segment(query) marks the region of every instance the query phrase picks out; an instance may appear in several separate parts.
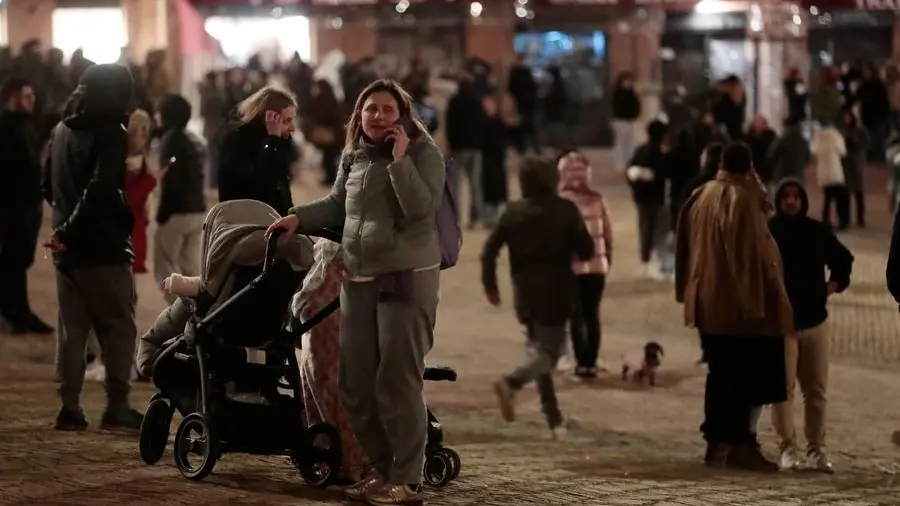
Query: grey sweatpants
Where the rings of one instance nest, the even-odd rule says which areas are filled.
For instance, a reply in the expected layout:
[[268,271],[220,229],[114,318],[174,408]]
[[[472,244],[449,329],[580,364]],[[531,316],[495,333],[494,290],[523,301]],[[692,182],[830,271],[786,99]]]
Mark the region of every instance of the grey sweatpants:
[[56,271],[59,308],[59,327],[57,335],[56,379],[63,406],[70,409],[79,409],[86,364],[86,351],[89,335],[93,328],[100,346],[101,357],[106,369],[106,386],[108,405],[111,409],[127,407],[131,373],[134,365],[135,341],[136,336],[135,315],[136,294],[133,274],[130,264],[89,267]]
[[[200,271],[203,223],[205,219],[205,213],[192,213],[190,214],[175,214],[170,217],[167,222],[158,226],[154,238],[154,277],[159,284],[173,273],[189,276],[198,276]],[[169,305],[173,304],[178,297],[164,292],[164,298]]]
[[342,404],[357,438],[370,459],[370,463],[381,475],[394,484],[417,484],[421,482],[427,433],[426,407],[423,395],[425,357],[432,347],[438,297],[440,270],[413,272],[411,297],[407,300],[380,298],[377,283],[343,280],[341,295],[340,367],[339,384]]
[[556,325],[546,325],[531,323],[525,326],[528,356],[522,364],[505,378],[511,389],[518,390],[533,380],[536,384],[543,412],[551,429],[561,425],[563,421],[555,393],[552,374],[563,350],[563,346],[566,341],[566,324]]

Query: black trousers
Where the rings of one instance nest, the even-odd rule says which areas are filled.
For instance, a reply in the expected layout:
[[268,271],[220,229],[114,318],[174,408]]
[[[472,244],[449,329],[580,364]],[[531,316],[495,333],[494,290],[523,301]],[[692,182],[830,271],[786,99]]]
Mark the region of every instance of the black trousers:
[[575,306],[570,323],[570,333],[573,349],[578,367],[596,368],[601,340],[601,326],[599,309],[605,285],[605,276],[598,274],[583,274],[577,276],[575,300]]
[[333,185],[337,177],[338,165],[341,154],[340,148],[327,148],[322,150],[321,155],[321,164],[325,175],[323,183],[329,185]]
[[0,315],[10,323],[14,325],[23,324],[31,313],[30,305],[28,300],[27,277],[27,268],[23,268],[18,266],[0,266]]
[[[865,192],[861,190],[857,190],[850,192],[850,196],[855,202],[856,211],[857,217],[856,216],[857,224],[861,227],[865,226]],[[848,208],[847,217],[849,222],[850,213]],[[849,199],[848,201],[848,206],[849,208]]]
[[822,217],[823,223],[831,224],[831,210],[833,203],[836,208],[839,228],[845,228],[849,225],[850,219],[849,198],[849,192],[845,186],[828,186],[823,188],[824,195]]
[[535,113],[530,111],[524,112],[520,111],[520,123],[515,128],[511,129],[511,135],[514,147],[520,155],[525,155],[530,147],[536,154],[540,154],[540,146],[537,134],[535,119]]
[[658,234],[658,230],[661,206],[656,204],[645,204],[637,203],[639,249],[640,259],[642,263],[646,263],[650,261]]
[[707,442],[734,445],[755,443],[756,435],[751,431],[750,422],[751,410],[760,406],[784,401],[787,397],[784,339],[780,337],[722,335],[703,333],[701,337],[708,365],[704,408],[705,419],[700,428]]
[[31,207],[14,209],[15,216],[3,216],[4,223],[0,223],[0,314],[12,324],[21,324],[30,316],[31,311],[28,299],[27,272],[34,260],[43,214],[42,203]]

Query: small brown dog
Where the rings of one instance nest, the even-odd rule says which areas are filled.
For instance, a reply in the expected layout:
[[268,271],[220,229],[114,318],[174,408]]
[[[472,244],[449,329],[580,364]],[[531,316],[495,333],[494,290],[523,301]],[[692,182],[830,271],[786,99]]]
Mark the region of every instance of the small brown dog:
[[643,349],[643,357],[638,360],[638,355],[633,355],[631,361],[628,356],[623,357],[622,376],[622,381],[628,381],[630,373],[634,382],[643,384],[645,378],[650,386],[655,386],[655,377],[656,369],[660,366],[664,352],[663,347],[654,341],[646,343]]

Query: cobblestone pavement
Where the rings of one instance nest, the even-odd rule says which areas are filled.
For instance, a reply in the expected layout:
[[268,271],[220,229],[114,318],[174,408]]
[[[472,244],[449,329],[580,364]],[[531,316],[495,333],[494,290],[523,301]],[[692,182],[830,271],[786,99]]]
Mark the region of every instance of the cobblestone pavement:
[[[900,347],[897,310],[882,286],[887,241],[873,203],[870,230],[849,232],[842,237],[857,257],[852,288],[831,302],[834,364],[831,375],[829,444],[839,472],[835,475],[789,474],[770,476],[711,471],[696,463],[703,449],[697,432],[702,406],[703,370],[693,365],[698,354],[696,334],[682,327],[680,307],[674,304],[670,285],[636,278],[634,217],[626,189],[610,174],[598,178],[610,202],[616,238],[616,261],[603,305],[604,331],[603,357],[614,372],[623,353],[638,349],[648,338],[660,341],[667,350],[657,389],[622,384],[614,373],[587,385],[559,376],[560,404],[570,420],[570,438],[561,444],[547,439],[535,394],[528,390],[520,397],[519,422],[511,426],[500,422],[488,384],[515,365],[522,355],[522,340],[512,315],[508,279],[502,275],[503,308],[493,309],[484,302],[478,280],[477,257],[486,232],[469,231],[460,265],[443,276],[438,336],[429,361],[459,369],[458,383],[428,385],[428,402],[447,428],[448,443],[462,454],[463,470],[458,480],[442,490],[428,492],[431,505],[772,505],[900,505],[898,450],[889,442],[889,433],[900,426],[900,368]],[[57,406],[52,383],[53,338],[0,336],[0,504],[41,505],[305,505],[342,504],[336,492],[306,488],[285,459],[227,455],[204,483],[191,483],[177,475],[169,453],[156,468],[140,464],[134,439],[102,434],[93,428],[85,434],[58,433],[49,428]],[[53,273],[49,260],[39,260],[31,272],[32,298],[38,311],[50,319],[55,313]],[[150,325],[163,304],[152,280],[142,276],[139,280],[139,330]],[[98,422],[103,398],[101,386],[91,383],[84,389],[87,414]],[[766,416],[761,423],[763,443],[771,453],[775,440]],[[306,186],[298,188],[298,200],[311,198],[323,191]],[[140,385],[132,397],[141,404],[151,391]]]

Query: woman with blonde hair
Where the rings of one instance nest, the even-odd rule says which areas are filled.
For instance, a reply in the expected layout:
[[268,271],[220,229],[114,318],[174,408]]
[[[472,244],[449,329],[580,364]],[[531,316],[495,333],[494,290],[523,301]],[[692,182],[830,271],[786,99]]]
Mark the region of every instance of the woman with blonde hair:
[[374,471],[344,491],[351,500],[366,500],[372,505],[423,504],[421,484],[427,425],[423,388],[425,357],[432,347],[438,298],[441,257],[435,217],[443,198],[445,175],[443,156],[415,113],[410,95],[392,80],[376,80],[359,95],[349,122],[338,177],[329,195],[317,201],[292,208],[290,214],[270,226],[270,232],[280,229],[290,234],[328,227],[342,227],[344,272],[340,298],[340,360],[339,385],[341,401],[355,433]]
[[149,142],[152,123],[150,116],[145,110],[137,109],[130,116],[128,126],[128,156],[126,160],[125,191],[126,201],[134,217],[134,221],[132,233],[132,244],[134,252],[133,269],[136,274],[147,272],[146,263],[148,245],[147,240],[147,227],[149,222],[147,216],[146,205],[150,195],[156,186],[158,176],[151,172],[148,167],[146,154]]
[[219,202],[242,199],[250,199],[267,203],[283,216],[287,214],[292,202],[290,190],[291,178],[291,134],[295,131],[296,109],[296,100],[290,92],[269,86],[257,91],[237,106],[238,120],[225,135],[221,143],[219,177]]

